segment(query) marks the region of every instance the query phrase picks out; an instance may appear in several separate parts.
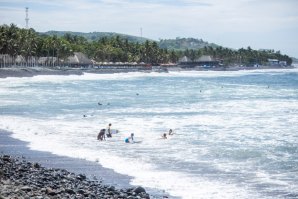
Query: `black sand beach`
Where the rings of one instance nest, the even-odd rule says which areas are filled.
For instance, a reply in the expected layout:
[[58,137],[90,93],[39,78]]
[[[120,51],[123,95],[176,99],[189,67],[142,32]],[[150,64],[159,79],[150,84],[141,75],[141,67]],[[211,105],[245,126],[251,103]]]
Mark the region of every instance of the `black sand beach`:
[[[0,131],[0,155],[2,159],[6,155],[10,156],[9,159],[10,162],[14,162],[13,158],[17,158],[18,162],[24,160],[32,163],[31,167],[36,163],[42,167],[50,170],[45,171],[52,173],[57,169],[63,169],[75,174],[75,176],[82,175],[83,177],[86,176],[86,181],[93,183],[98,181],[99,185],[91,185],[93,186],[97,186],[104,190],[104,194],[99,197],[99,194],[95,198],[162,198],[165,196],[161,191],[149,189],[146,188],[147,194],[137,195],[132,193],[132,191],[135,187],[129,185],[130,178],[131,177],[115,173],[113,170],[105,168],[95,162],[86,161],[86,160],[72,158],[54,155],[50,153],[30,150],[26,145],[28,143],[10,137],[11,133],[1,130]],[[119,193],[117,197],[112,196],[108,197],[108,192],[115,188],[115,193]],[[0,174],[0,182],[1,186],[8,182]],[[0,162],[0,169],[3,175],[3,159]],[[93,195],[97,195],[91,191],[90,196],[82,198],[94,198]],[[57,199],[57,194],[53,194],[53,197],[49,196],[46,197],[52,198],[56,197]],[[3,191],[0,188],[0,199]],[[120,194],[124,194],[126,197],[120,197]],[[72,182],[67,182],[71,184],[78,182],[76,181]],[[105,193],[107,197],[100,197],[104,195]],[[23,174],[14,174],[17,175],[25,175]],[[50,168],[56,168],[51,170]],[[90,184],[87,186],[91,186]]]
[[82,75],[86,72],[89,73],[104,74],[119,73],[132,72],[137,71],[139,70],[133,69],[110,69],[112,68],[104,69],[89,69],[71,68],[67,69],[69,68],[60,69],[56,68],[36,67],[27,67],[23,68],[0,68],[0,78],[15,77],[31,77],[39,75]]
[[[83,75],[84,73],[105,74],[119,73],[136,72],[153,72],[150,70],[139,70],[134,68],[128,69],[116,69],[110,68],[102,69],[88,68],[84,69],[78,68],[66,68],[60,69],[56,68],[36,67],[25,67],[21,68],[0,68],[0,78],[15,77],[31,77],[39,75]],[[247,70],[270,69],[293,69],[293,66],[284,67],[266,66],[262,66],[258,67],[228,67],[206,68],[189,68],[171,67],[164,70],[158,72],[173,71],[234,71]],[[159,71],[154,71],[157,72]]]

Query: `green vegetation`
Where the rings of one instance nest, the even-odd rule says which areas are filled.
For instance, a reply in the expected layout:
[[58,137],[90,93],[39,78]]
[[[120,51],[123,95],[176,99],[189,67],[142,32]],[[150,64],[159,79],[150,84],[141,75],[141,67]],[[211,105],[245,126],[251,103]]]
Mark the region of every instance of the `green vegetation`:
[[185,50],[190,49],[197,50],[201,49],[205,47],[210,47],[215,48],[219,47],[218,45],[211,43],[206,42],[201,39],[187,38],[181,38],[177,37],[176,39],[161,39],[159,43],[159,47],[173,50]]
[[292,64],[292,60],[289,56],[280,54],[280,51],[268,50],[254,50],[249,47],[245,48],[247,49],[242,48],[238,50],[235,50],[227,48],[219,47],[215,48],[211,47],[204,47],[203,49],[195,50],[187,50],[183,53],[192,60],[195,60],[202,55],[210,55],[221,62],[223,65],[228,66],[235,64],[236,65],[250,66],[257,65],[266,65],[268,61],[268,59],[276,59],[280,61],[286,61],[288,66]]
[[142,62],[150,64],[170,63],[168,62],[176,63],[180,57],[187,56],[193,61],[204,55],[210,55],[215,59],[227,66],[234,64],[240,65],[251,66],[255,64],[266,64],[268,59],[277,59],[281,61],[286,61],[289,66],[292,62],[292,59],[286,55],[282,55],[279,51],[269,50],[260,51],[254,50],[249,47],[246,49],[233,50],[205,42],[201,40],[178,38],[175,40],[161,40],[159,43],[155,41],[149,40],[138,42],[139,38],[131,41],[130,36],[124,36],[119,34],[113,33],[108,36],[97,37],[95,33],[89,33],[90,40],[78,33],[74,34],[71,32],[51,32],[47,34],[43,33],[38,33],[33,29],[22,29],[17,27],[13,24],[9,25],[4,25],[0,26],[0,54],[7,54],[14,58],[21,54],[27,60],[31,57],[56,57],[60,60],[64,60],[75,52],[81,52],[87,55],[89,58],[99,62]]
[[[96,32],[84,33],[80,32],[64,31],[48,31],[44,33],[39,33],[45,35],[52,36],[57,35],[55,36],[61,37],[65,35],[65,34],[69,34],[75,36],[83,37],[89,41],[96,41],[103,38],[108,38],[108,39],[117,37],[118,36],[123,39],[126,40],[126,38],[129,42],[140,43],[145,43],[146,40],[150,40],[142,37],[140,37],[134,36],[116,33],[110,32]],[[150,41],[152,41],[151,39]]]

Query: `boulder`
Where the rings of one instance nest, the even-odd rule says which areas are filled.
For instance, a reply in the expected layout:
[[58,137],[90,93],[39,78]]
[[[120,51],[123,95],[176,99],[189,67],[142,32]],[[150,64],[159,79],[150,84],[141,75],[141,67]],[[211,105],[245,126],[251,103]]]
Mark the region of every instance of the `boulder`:
[[139,186],[135,188],[134,187],[133,192],[136,192],[134,193],[139,194],[143,192],[146,193],[145,189],[143,187]]

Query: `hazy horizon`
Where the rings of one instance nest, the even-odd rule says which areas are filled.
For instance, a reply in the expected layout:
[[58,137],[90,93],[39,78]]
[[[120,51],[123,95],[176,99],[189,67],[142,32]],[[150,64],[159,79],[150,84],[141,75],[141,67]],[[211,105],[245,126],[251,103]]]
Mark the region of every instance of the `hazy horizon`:
[[29,27],[34,29],[39,32],[44,32],[53,30],[57,31],[90,32],[112,32],[137,36],[141,36],[141,28],[143,37],[154,40],[165,39],[174,39],[177,37],[202,39],[210,43],[214,43],[225,47],[237,49],[250,47],[254,49],[273,49],[276,51],[280,50],[282,54],[286,54],[292,57],[298,57],[298,14],[296,10],[298,6],[298,1],[292,0],[279,1],[275,0],[232,0],[228,1],[212,0],[208,1],[202,0],[139,0],[141,1],[133,0],[76,0],[72,1],[68,0],[61,1],[55,0],[50,1],[42,0],[0,0],[0,24],[9,24],[13,23],[20,27],[25,27],[25,7],[29,7]]

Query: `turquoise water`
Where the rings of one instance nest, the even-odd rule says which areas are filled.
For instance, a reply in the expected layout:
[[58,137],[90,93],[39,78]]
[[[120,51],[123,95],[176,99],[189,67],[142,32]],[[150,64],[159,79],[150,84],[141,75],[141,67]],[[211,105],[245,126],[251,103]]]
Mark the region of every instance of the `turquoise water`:
[[[298,198],[298,70],[266,70],[219,72],[211,71],[200,72],[140,73],[106,74],[86,74],[82,76],[40,76],[28,78],[8,78],[0,80],[0,128],[12,131],[14,137],[29,142],[32,149],[94,161],[119,173],[133,176],[131,184],[164,190],[165,194],[185,198]],[[101,128],[106,128],[108,123],[112,123],[112,127],[121,132],[105,142],[98,142],[95,137]],[[133,132],[139,144],[125,144],[123,140]],[[160,139],[162,134],[172,128],[175,134],[166,140]]]

